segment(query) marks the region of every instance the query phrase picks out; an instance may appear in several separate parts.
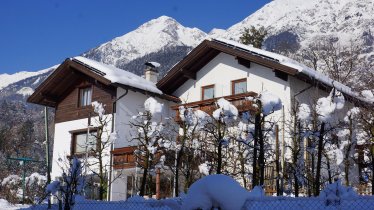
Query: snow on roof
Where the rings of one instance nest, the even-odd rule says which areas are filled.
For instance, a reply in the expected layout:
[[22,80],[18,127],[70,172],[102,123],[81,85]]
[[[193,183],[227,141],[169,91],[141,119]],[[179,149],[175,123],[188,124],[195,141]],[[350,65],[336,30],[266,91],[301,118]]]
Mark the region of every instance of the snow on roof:
[[140,89],[158,94],[162,94],[162,91],[157,88],[155,84],[139,76],[127,71],[102,63],[83,57],[79,56],[72,58],[73,61],[76,61],[83,64],[89,66],[92,71],[109,80],[113,83],[117,83],[133,87]]
[[271,52],[256,48],[252,46],[245,45],[232,40],[223,39],[221,38],[213,39],[213,40],[222,44],[230,45],[236,48],[239,48],[250,53],[272,60],[288,67],[296,69],[300,73],[304,74],[328,86],[336,88],[336,90],[370,104],[374,103],[361,96],[356,92],[355,92],[349,87],[339,82],[334,80],[323,74],[314,70],[314,69],[310,68],[305,65],[298,62],[285,56],[281,55]]

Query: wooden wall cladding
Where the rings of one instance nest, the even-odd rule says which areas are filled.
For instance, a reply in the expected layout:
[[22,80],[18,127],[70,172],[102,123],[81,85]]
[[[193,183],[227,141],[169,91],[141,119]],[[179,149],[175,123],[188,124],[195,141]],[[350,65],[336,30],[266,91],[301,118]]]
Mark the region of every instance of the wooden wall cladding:
[[92,106],[79,107],[79,89],[83,87],[87,87],[92,86],[92,101],[97,101],[105,104],[105,109],[107,114],[113,113],[112,107],[112,103],[115,98],[116,92],[116,88],[111,86],[107,86],[100,83],[94,81],[86,80],[87,78],[80,80],[74,85],[70,89],[66,95],[66,96],[61,99],[58,103],[56,107],[55,114],[55,123],[59,123],[74,120],[86,118],[91,114],[91,116],[95,116]]

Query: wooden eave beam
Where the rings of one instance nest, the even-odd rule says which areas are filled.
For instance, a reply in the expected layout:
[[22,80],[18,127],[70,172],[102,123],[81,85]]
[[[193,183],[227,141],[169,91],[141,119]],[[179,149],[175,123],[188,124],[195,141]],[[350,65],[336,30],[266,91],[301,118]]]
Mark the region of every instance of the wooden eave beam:
[[198,55],[202,54],[205,49],[206,51],[207,43],[209,42],[208,40],[204,40],[202,43],[195,48],[182,60],[171,69],[168,74],[164,77],[157,83],[157,87],[161,89],[162,90],[168,86],[168,83],[173,81],[175,77],[179,77],[180,74],[179,69],[183,69],[185,65],[189,63]]
[[68,66],[75,70],[87,75],[88,76],[93,78],[97,80],[106,85],[110,85],[111,83],[111,81],[93,72],[88,68],[80,64],[73,61],[70,61]]
[[184,77],[187,77],[185,78],[196,80],[196,72],[192,72],[185,69],[180,69],[180,71]]
[[208,43],[209,47],[231,55],[237,57],[248,60],[250,61],[269,68],[273,69],[277,69],[290,75],[294,75],[298,73],[299,72],[298,70],[281,64],[274,60],[274,61],[264,58],[259,55],[254,55],[249,52],[245,52],[245,51],[239,49],[235,49],[231,47],[220,44],[212,41]]

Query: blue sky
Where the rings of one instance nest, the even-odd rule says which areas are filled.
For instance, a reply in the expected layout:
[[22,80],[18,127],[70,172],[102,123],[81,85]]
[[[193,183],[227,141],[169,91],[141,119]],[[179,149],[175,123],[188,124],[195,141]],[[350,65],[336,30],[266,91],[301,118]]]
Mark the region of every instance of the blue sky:
[[192,27],[197,27],[208,33],[213,28],[220,28],[225,29],[240,21],[254,12],[271,0],[74,0],[0,0],[0,73],[12,73],[20,71],[36,71],[60,63],[66,58],[80,54],[103,43],[133,30],[145,22],[163,15],[172,17],[185,26]]

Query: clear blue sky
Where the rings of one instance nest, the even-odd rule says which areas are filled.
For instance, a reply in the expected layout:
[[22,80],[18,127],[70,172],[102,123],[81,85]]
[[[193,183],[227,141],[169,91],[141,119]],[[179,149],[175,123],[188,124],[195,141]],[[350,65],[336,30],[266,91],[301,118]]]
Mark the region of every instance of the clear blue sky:
[[0,73],[12,73],[23,70],[30,71],[36,71],[62,62],[65,58],[78,55],[105,42],[122,35],[135,29],[140,25],[149,20],[164,15],[172,17],[185,26],[192,27],[197,27],[208,33],[213,28],[220,28],[225,29],[245,18],[272,0],[0,0]]

